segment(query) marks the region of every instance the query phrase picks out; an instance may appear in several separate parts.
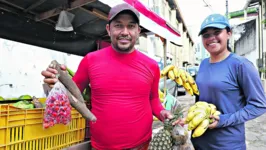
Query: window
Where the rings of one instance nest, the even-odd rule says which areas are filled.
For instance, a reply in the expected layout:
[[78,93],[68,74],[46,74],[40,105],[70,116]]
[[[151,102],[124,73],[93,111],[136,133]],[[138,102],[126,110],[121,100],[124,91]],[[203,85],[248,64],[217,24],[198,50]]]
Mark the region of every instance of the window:
[[159,6],[158,2],[159,4],[158,0],[148,0],[148,4],[150,9],[154,12],[159,15]]

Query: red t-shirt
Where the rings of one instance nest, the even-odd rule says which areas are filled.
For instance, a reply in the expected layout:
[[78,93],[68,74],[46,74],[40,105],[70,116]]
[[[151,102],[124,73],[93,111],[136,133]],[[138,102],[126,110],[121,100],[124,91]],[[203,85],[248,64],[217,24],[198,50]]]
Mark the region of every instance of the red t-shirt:
[[91,137],[91,142],[93,147],[100,150],[119,149],[131,148],[139,145],[151,138],[153,115],[159,118],[160,112],[163,108],[159,100],[158,91],[160,72],[157,62],[147,56],[136,50],[129,54],[123,54],[116,52],[111,46],[100,50],[89,53],[83,58],[73,79],[82,92],[89,83],[91,86],[91,94],[92,112],[97,118],[96,123],[90,123]]

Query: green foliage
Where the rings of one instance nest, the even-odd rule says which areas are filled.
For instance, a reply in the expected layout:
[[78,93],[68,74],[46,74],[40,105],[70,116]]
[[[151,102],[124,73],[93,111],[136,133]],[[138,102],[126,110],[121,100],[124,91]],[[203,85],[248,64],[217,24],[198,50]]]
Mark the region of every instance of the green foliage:
[[261,69],[260,67],[259,72],[266,73],[266,67],[262,68]]

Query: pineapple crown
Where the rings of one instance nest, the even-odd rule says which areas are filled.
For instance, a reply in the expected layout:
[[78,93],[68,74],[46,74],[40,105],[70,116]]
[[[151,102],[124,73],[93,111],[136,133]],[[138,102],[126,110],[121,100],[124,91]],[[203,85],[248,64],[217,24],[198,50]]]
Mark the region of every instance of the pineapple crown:
[[180,102],[176,101],[175,102],[172,106],[171,108],[171,112],[174,116],[174,119],[179,119],[177,118],[183,117],[184,108],[185,107],[181,105]]
[[171,124],[175,121],[181,117],[183,117],[184,108],[185,107],[181,105],[180,102],[176,101],[175,100],[174,105],[173,103],[170,111],[173,115],[173,118],[171,119],[165,119],[164,123],[164,127],[166,130],[170,131],[175,127]]

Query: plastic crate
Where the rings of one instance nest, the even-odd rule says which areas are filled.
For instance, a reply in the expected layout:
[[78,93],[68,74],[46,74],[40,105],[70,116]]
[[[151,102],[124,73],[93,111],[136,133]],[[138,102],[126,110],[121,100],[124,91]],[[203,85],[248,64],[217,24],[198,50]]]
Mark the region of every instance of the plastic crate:
[[76,144],[84,141],[85,135],[85,119],[73,108],[71,113],[72,115],[72,119],[69,125],[58,124],[50,128],[46,129],[43,128],[43,119],[44,109],[32,109],[28,110],[22,109],[17,108],[10,105],[0,105],[0,150],[47,150],[45,149],[53,150],[62,149]]

